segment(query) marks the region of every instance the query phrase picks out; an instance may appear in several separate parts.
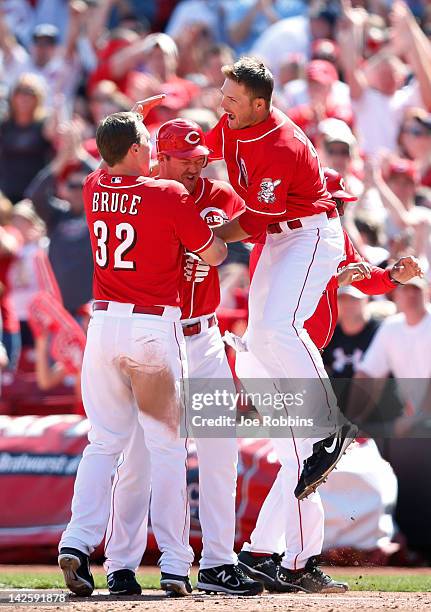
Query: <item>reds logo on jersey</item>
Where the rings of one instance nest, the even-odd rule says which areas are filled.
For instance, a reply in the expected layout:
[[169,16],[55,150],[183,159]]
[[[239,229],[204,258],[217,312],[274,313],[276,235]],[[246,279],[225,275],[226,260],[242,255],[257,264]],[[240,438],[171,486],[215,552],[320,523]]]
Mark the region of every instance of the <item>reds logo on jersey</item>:
[[268,204],[274,203],[276,199],[275,189],[282,181],[278,179],[274,181],[269,178],[264,178],[260,184],[260,190],[258,194],[258,201]]
[[204,209],[200,213],[201,217],[205,220],[209,227],[212,228],[218,227],[229,221],[229,217],[227,216],[226,212],[220,209],[216,208],[209,207]]

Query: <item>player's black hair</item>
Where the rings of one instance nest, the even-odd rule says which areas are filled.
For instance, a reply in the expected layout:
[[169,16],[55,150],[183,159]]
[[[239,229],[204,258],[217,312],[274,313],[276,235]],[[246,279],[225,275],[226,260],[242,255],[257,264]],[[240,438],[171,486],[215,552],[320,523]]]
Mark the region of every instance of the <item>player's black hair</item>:
[[274,86],[274,78],[270,70],[258,58],[246,56],[243,56],[233,64],[225,66],[221,69],[225,77],[245,86],[253,99],[258,98],[263,98],[269,108],[270,105]]
[[103,160],[111,167],[120,162],[127,154],[130,148],[134,144],[140,144],[142,136],[142,131],[140,127],[142,120],[138,114],[131,112],[117,112],[108,116],[100,122],[96,132],[96,142],[98,150]]

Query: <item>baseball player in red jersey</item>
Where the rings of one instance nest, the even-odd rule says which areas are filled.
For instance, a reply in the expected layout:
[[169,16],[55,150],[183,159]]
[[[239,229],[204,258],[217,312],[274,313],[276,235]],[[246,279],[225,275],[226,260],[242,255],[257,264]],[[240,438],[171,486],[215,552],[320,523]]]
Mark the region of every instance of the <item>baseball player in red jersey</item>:
[[326,188],[322,169],[314,147],[301,130],[284,114],[271,106],[274,79],[268,69],[258,60],[246,57],[223,69],[226,78],[222,88],[222,106],[226,113],[207,137],[208,146],[214,151],[214,158],[224,158],[232,186],[245,201],[247,210],[236,219],[214,231],[227,242],[244,239],[276,226],[280,233],[269,233],[250,288],[247,345],[258,366],[247,373],[247,378],[258,379],[265,375],[276,392],[299,393],[307,399],[295,416],[307,416],[313,425],[310,429],[287,428],[283,433],[289,437],[273,439],[284,479],[283,500],[286,540],[286,549],[278,579],[293,589],[301,589],[304,581],[312,582],[316,591],[345,590],[345,585],[337,584],[318,570],[314,558],[320,552],[323,540],[324,516],[320,498],[317,493],[299,502],[320,484],[338,461],[356,433],[357,428],[348,424],[339,426],[336,422],[340,415],[320,354],[304,327],[304,323],[313,313],[328,282],[335,273],[344,253],[344,239],[336,207]]
[[[237,469],[237,442],[235,436],[222,438],[202,437],[196,436],[195,440],[199,462],[199,516],[203,537],[203,548],[197,585],[199,589],[241,595],[256,595],[263,591],[262,584],[249,578],[237,565],[237,557],[233,550],[235,533],[235,500]],[[130,595],[134,593],[135,571],[140,563],[146,544],[150,480],[145,473],[142,457],[145,447],[144,431],[138,427],[126,450],[115,480],[105,550],[109,589],[112,594]],[[189,380],[194,378],[193,391],[201,384],[204,392],[211,391],[211,378],[235,392],[215,313],[220,301],[220,288],[217,270],[190,253],[186,257],[181,322],[185,340]],[[239,215],[244,209],[244,203],[228,183],[207,179],[200,176],[209,154],[201,128],[194,122],[177,118],[162,125],[156,137],[160,179],[175,179],[184,185],[193,198],[195,207],[209,227],[214,228]],[[190,559],[178,557],[175,570],[162,575],[161,585],[169,594],[188,595],[191,591],[188,578]],[[151,500],[152,527],[159,514],[158,504],[166,504],[166,500]],[[177,460],[166,451],[164,459],[167,465]],[[188,542],[188,529],[183,532],[184,541]],[[172,479],[178,478],[177,472],[172,470]],[[182,479],[186,479],[184,463]]]
[[[312,340],[320,350],[324,349],[331,340],[338,319],[337,288],[351,283],[364,293],[371,295],[385,294],[393,290],[398,283],[404,283],[415,276],[423,274],[415,257],[402,257],[393,265],[385,270],[371,265],[363,260],[353,245],[347,233],[344,230],[346,256],[339,266],[338,273],[330,280],[314,314],[306,321],[305,326]],[[245,543],[239,557],[241,565],[252,575],[261,580],[270,590],[283,592],[287,589],[277,581],[279,558],[278,554],[283,550],[283,542],[285,538],[285,524],[283,510],[283,479],[280,471],[262,506],[249,542]],[[341,175],[334,170],[326,168],[325,173],[327,187],[337,205],[340,215],[344,213],[345,203],[356,201],[356,197],[346,191]],[[254,248],[250,260],[250,275],[254,273],[263,244],[257,243]]]
[[[199,215],[187,191],[176,182],[148,178],[150,153],[148,132],[137,113],[114,113],[102,121],[97,130],[96,140],[99,151],[107,166],[89,175],[84,186],[84,201],[94,260],[94,302],[82,367],[82,393],[85,410],[91,425],[89,441],[78,469],[72,505],[72,518],[61,538],[58,560],[68,587],[76,594],[89,596],[95,586],[89,567],[89,555],[102,540],[109,516],[112,472],[135,427],[142,426],[151,461],[153,496],[159,500],[159,518],[153,525],[162,555],[160,563],[162,571],[169,573],[176,561],[176,554],[192,557],[192,552],[182,536],[189,516],[184,468],[186,448],[179,434],[181,391],[180,378],[185,375],[184,340],[180,318],[184,248],[199,254],[208,264],[217,265],[226,257],[226,245],[216,237]],[[164,463],[165,452],[176,459],[170,466]]]

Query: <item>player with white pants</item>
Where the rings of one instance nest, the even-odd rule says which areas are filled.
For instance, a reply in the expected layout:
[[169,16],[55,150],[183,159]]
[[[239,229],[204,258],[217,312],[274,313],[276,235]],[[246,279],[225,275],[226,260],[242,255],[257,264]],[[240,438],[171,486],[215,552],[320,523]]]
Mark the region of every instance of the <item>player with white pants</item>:
[[[187,557],[190,564],[193,554],[185,535],[189,518],[185,472],[186,450],[184,440],[178,435],[183,392],[181,381],[186,373],[180,303],[183,248],[199,253],[210,264],[216,265],[224,260],[227,251],[225,243],[216,238],[197,212],[193,201],[185,189],[175,181],[159,181],[149,178],[149,135],[138,114],[131,113],[114,113],[102,121],[96,133],[97,148],[107,165],[89,175],[82,189],[94,260],[94,294],[93,315],[89,326],[81,377],[84,406],[91,425],[89,440],[78,469],[72,505],[72,518],[61,538],[58,561],[70,590],[81,596],[90,596],[95,585],[89,567],[89,555],[100,542],[106,529],[110,506],[111,476],[119,457],[139,421],[149,453],[155,498],[163,501],[158,510],[162,516],[155,534],[162,550],[167,547],[161,563],[162,571],[174,571],[177,557]],[[158,253],[157,270],[151,260]],[[159,237],[164,237],[166,244],[161,247]],[[172,460],[172,464],[165,461],[167,454]],[[148,462],[147,451],[141,457]]]
[[[230,437],[199,437],[199,428],[190,428],[190,433],[195,436],[199,465],[199,515],[203,538],[203,548],[197,587],[203,590],[242,595],[255,595],[263,591],[262,585],[246,576],[237,564],[237,557],[233,550],[235,534],[235,504],[237,469],[237,443],[234,427]],[[145,440],[141,429],[136,429],[117,471],[118,475],[113,486],[111,513],[106,537],[105,564],[111,594],[133,594],[134,573],[140,563],[146,546],[148,513],[149,481],[143,459]],[[214,389],[221,388],[236,393],[215,313],[220,300],[220,290],[217,270],[210,267],[194,256],[189,254],[186,259],[181,322],[184,334],[191,393],[211,392],[213,379]],[[195,122],[177,119],[161,125],[156,138],[160,177],[178,180],[185,186],[194,199],[196,208],[210,227],[216,227],[244,211],[244,203],[227,183],[201,178],[200,174],[209,154],[201,128]],[[188,579],[190,559],[178,556],[175,572],[168,576],[162,574],[161,586],[169,593],[186,596],[191,592]],[[154,490],[158,485],[156,473],[152,478],[151,525],[157,534],[164,512],[160,514],[160,508],[170,503],[162,497],[154,500]],[[177,477],[175,471],[176,455],[166,452],[166,465],[172,465],[172,487]],[[191,417],[193,410],[191,401],[187,416]],[[188,528],[184,532],[184,540],[188,542]],[[165,482],[165,489],[169,491],[169,482]]]
[[[246,239],[264,233],[268,235],[250,287],[247,348],[253,358],[246,376],[255,380],[266,376],[265,386],[272,384],[273,392],[290,393],[302,392],[303,406],[290,409],[294,417],[313,419],[313,426],[309,428],[288,427],[272,440],[281,465],[286,549],[277,579],[279,586],[287,591],[305,590],[312,583],[314,592],[343,592],[347,587],[332,580],[317,568],[315,555],[320,553],[323,540],[324,514],[318,493],[311,494],[333,469],[354,436],[355,428],[338,424],[339,410],[320,356],[303,325],[314,312],[326,286],[344,255],[344,240],[336,206],[326,188],[324,175],[315,149],[303,132],[285,115],[271,105],[274,80],[269,70],[256,58],[243,57],[236,63],[222,68],[226,78],[222,88],[224,115],[206,138],[215,158],[224,158],[231,184],[246,202],[246,211],[236,219],[216,229],[215,233],[227,242]],[[292,416],[285,405],[284,416]]]

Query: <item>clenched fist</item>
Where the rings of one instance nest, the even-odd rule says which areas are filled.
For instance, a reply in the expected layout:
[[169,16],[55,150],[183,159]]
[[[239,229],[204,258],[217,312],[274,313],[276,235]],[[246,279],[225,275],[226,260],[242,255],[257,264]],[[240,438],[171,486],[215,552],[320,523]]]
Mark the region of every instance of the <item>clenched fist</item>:
[[193,253],[187,253],[185,261],[184,274],[185,277],[188,282],[194,282],[198,283],[202,282],[206,278],[208,274],[210,269],[210,265],[206,263],[197,255]]
[[423,277],[424,273],[420,265],[418,260],[414,257],[410,256],[405,256],[407,257],[402,257],[394,264],[390,270],[390,276],[393,281],[403,284],[407,282],[412,278],[416,276]]

